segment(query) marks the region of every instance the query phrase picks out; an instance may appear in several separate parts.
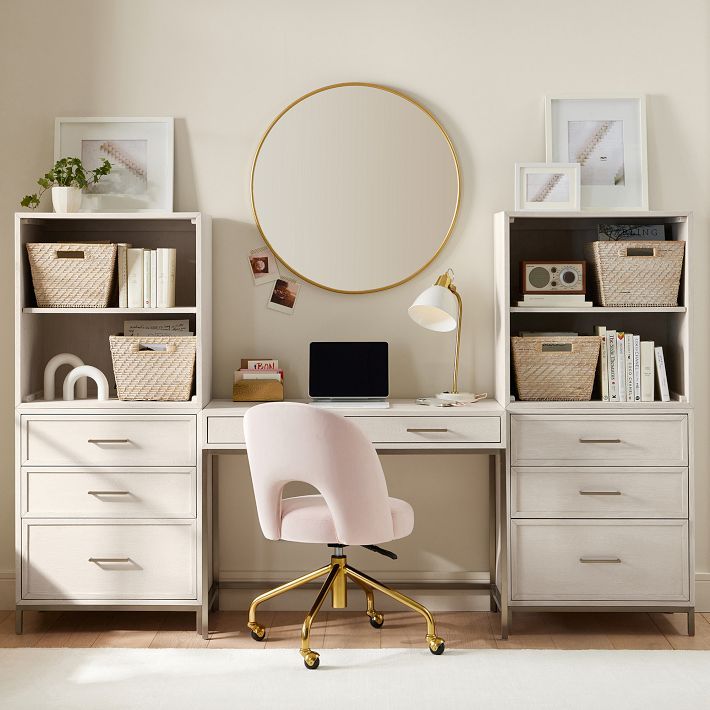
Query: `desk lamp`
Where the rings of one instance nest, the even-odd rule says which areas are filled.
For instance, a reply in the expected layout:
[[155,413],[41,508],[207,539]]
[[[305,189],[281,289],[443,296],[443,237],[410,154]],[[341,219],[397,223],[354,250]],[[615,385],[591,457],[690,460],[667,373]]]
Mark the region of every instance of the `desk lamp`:
[[459,392],[457,386],[462,315],[462,300],[453,282],[454,272],[449,268],[446,273],[438,277],[434,285],[428,288],[420,294],[409,308],[408,313],[414,322],[429,330],[440,332],[449,332],[456,329],[456,336],[455,357],[452,388],[450,392],[443,392],[438,394],[436,398],[451,402],[473,402],[486,396],[463,392]]

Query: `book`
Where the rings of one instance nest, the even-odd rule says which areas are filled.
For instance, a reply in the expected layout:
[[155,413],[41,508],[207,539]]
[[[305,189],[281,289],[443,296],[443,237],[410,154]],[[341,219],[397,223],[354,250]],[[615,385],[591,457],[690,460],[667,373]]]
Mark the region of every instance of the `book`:
[[608,353],[606,345],[606,336],[607,330],[605,326],[595,326],[595,334],[601,337],[600,352],[600,362],[598,374],[599,386],[600,394],[602,401],[609,402],[609,386],[608,363]]
[[617,360],[617,353],[616,344],[617,334],[615,330],[611,329],[607,329],[606,340],[606,345],[608,364],[609,390],[609,397],[611,402],[619,402]]
[[155,336],[188,336],[193,334],[190,330],[188,319],[178,319],[174,320],[124,320],[124,336],[146,336],[150,337]]
[[616,348],[617,370],[617,384],[618,402],[626,402],[626,382],[625,337],[625,333],[622,331],[617,331],[616,336]]
[[279,371],[278,359],[241,359],[241,370],[266,371]]
[[641,378],[640,355],[640,345],[641,341],[639,335],[633,335],[633,401],[637,402],[641,401]]
[[150,269],[151,273],[150,306],[152,308],[157,308],[157,255],[156,250],[150,250]]
[[119,294],[118,303],[119,308],[128,308],[128,287],[127,278],[128,274],[127,261],[127,250],[132,245],[125,243],[117,243],[117,263],[118,285],[118,290]]
[[157,307],[162,308],[170,308],[175,307],[176,248],[157,248]]
[[523,299],[517,302],[518,307],[542,308],[546,307],[555,308],[562,308],[566,307],[575,308],[589,308],[593,307],[593,302],[585,300],[585,294],[526,294]]
[[626,390],[625,394],[627,402],[634,402],[634,382],[633,359],[633,334],[629,333],[625,333],[624,339],[625,357],[625,386]]
[[241,369],[234,372],[234,383],[244,380],[275,380],[283,382],[284,375],[283,370],[263,371]]
[[143,267],[144,255],[143,257],[144,250],[141,248],[127,248],[127,304],[129,308],[138,308],[143,307],[143,294],[144,272]]
[[660,397],[662,402],[670,402],[670,397],[668,384],[663,349],[661,346],[656,346],[654,350],[655,352],[656,372]]
[[150,295],[151,291],[150,270],[150,250],[146,249],[143,252],[143,307],[148,308],[150,307]]
[[641,391],[641,402],[650,402],[654,401],[655,394],[654,389],[655,379],[654,375],[655,369],[655,362],[654,341],[641,341],[640,346]]

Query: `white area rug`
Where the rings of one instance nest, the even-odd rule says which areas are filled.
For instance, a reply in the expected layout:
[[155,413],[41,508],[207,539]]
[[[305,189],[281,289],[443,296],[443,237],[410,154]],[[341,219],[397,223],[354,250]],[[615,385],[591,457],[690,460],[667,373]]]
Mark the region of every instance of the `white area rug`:
[[685,710],[710,707],[710,651],[620,651],[448,650],[439,658],[424,650],[328,650],[322,652],[320,668],[313,672],[305,669],[296,650],[0,649],[0,707],[4,710],[197,710],[203,708],[267,709],[298,708],[337,710],[371,708],[436,709],[485,708],[525,710],[648,709]]

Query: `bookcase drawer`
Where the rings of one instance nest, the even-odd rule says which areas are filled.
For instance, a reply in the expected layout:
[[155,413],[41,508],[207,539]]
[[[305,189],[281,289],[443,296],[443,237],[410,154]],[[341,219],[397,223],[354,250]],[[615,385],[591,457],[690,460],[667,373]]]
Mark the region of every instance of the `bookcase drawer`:
[[538,465],[557,466],[571,465],[586,466],[688,466],[688,432],[687,415],[571,415],[511,415],[511,463],[518,466],[534,466]]
[[207,444],[245,444],[243,421],[243,417],[239,416],[207,416]]
[[196,599],[196,544],[195,521],[143,521],[139,523],[58,520],[50,521],[32,521],[23,522],[22,595],[26,599],[95,599],[114,600],[137,599]]
[[679,520],[616,520],[612,521],[566,520],[512,520],[511,532],[512,599],[524,601],[604,600],[647,601],[689,601],[688,522]]
[[688,468],[667,468],[560,467],[513,467],[511,471],[511,516],[526,518],[562,517],[579,518],[688,518]]
[[65,466],[196,466],[196,417],[192,415],[168,415],[162,416],[140,415],[71,415],[51,416],[22,416],[22,465]]
[[22,468],[21,496],[23,517],[52,518],[194,518],[196,514],[196,468],[91,469],[42,467],[38,468]]

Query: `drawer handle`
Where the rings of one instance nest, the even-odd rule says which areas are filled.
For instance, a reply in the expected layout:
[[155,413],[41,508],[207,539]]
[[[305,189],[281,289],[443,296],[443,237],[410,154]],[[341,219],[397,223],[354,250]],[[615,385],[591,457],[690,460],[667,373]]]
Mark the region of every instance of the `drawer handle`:
[[86,493],[92,496],[121,496],[130,495],[130,491],[113,491],[109,490],[103,491],[98,490],[96,491],[91,490]]
[[119,438],[106,438],[102,439],[98,438],[91,438],[87,439],[88,443],[97,445],[106,444],[125,444],[130,443],[130,440],[126,438],[123,439]]
[[616,557],[580,557],[579,559],[579,563],[601,564],[616,564],[621,563],[620,558]]
[[444,433],[448,432],[448,428],[407,428],[406,431],[410,433]]
[[622,443],[621,439],[616,438],[614,439],[597,439],[579,438],[579,443],[588,443],[611,444],[618,444]]
[[89,562],[97,564],[108,563],[126,563],[131,562],[130,557],[91,557],[87,559]]
[[607,496],[611,495],[615,496],[617,495],[621,495],[621,491],[617,490],[601,490],[597,491],[589,490],[580,490],[579,493],[581,495],[598,495]]

